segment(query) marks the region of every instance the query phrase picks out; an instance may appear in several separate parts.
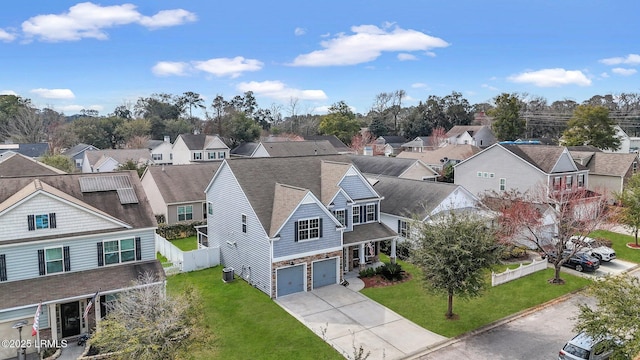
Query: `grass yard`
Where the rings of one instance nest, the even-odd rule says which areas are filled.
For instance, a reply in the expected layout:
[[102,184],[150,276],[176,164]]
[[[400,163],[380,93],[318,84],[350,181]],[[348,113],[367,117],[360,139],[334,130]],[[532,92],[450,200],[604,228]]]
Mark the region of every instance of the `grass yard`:
[[[367,288],[360,291],[365,295],[423,327],[434,332],[447,337],[453,337],[484,326],[502,318],[543,303],[568,293],[581,289],[590,284],[591,280],[562,273],[562,278],[566,280],[566,285],[551,285],[546,281],[553,277],[553,269],[547,269],[502,285],[488,288],[481,297],[470,299],[463,299],[459,297],[454,297],[453,309],[455,314],[460,315],[458,320],[447,320],[444,315],[447,309],[447,296],[431,294],[423,288],[420,270],[411,264],[399,261],[403,269],[413,276],[411,280],[394,286],[375,288]],[[505,267],[501,267],[499,271],[504,271]]]
[[181,250],[184,251],[189,251],[198,249],[198,245],[197,238],[196,236],[193,236],[189,237],[180,239],[172,240],[170,242]]
[[222,283],[222,267],[218,267],[167,277],[168,293],[179,291],[187,284],[191,284],[199,290],[205,308],[202,318],[193,320],[208,328],[212,335],[213,341],[200,349],[196,349],[189,354],[190,358],[199,359],[344,359],[338,352],[280,307],[266,295],[239,278],[230,283]]
[[600,237],[605,238],[612,241],[612,247],[616,253],[616,257],[619,259],[636,263],[640,263],[640,249],[631,249],[626,246],[627,243],[635,243],[635,238],[632,236],[604,230],[598,230],[590,234],[590,237]]

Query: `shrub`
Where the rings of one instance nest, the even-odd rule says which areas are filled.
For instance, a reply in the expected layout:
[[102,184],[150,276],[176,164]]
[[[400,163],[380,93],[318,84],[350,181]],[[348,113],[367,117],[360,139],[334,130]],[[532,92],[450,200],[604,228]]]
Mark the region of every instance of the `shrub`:
[[364,269],[359,272],[359,276],[362,278],[371,277],[375,276],[377,274],[377,270],[373,268],[368,268]]
[[[410,258],[412,249],[411,241],[404,240],[406,241],[396,242],[396,255],[398,259],[402,260],[406,260]],[[391,248],[391,240],[388,240],[381,242],[380,251],[385,254],[390,256]]]
[[504,247],[503,250],[500,255],[500,259],[503,260],[519,259],[525,256],[527,252],[528,249],[525,247],[512,245],[510,246]]
[[196,234],[195,226],[202,225],[206,224],[206,221],[191,221],[189,222],[182,222],[170,225],[164,224],[159,224],[158,226],[157,233],[163,237],[168,240],[173,240],[193,236],[197,235]]
[[400,265],[396,263],[385,263],[383,266],[379,267],[379,272],[385,279],[393,281],[402,279],[402,270],[401,265]]

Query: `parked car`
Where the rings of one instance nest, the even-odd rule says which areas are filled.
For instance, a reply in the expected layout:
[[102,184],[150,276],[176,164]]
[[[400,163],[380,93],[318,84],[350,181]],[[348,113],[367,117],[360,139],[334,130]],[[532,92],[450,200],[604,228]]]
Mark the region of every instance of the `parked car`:
[[594,340],[592,337],[583,332],[575,336],[564,345],[558,354],[558,360],[604,360],[609,359],[614,350],[602,346],[598,347],[599,342]]
[[578,245],[580,252],[586,252],[596,257],[601,261],[608,262],[616,258],[616,254],[614,250],[610,247],[599,244],[597,240],[589,237],[572,236],[565,245],[567,249],[571,250]]
[[[585,271],[594,271],[598,269],[600,265],[599,259],[585,252],[577,252],[570,256],[568,260],[563,263],[563,267],[564,266],[570,267],[580,272]],[[556,254],[551,252],[547,258],[549,262],[555,262]],[[563,257],[567,257],[573,251],[569,250],[566,250],[562,253]]]

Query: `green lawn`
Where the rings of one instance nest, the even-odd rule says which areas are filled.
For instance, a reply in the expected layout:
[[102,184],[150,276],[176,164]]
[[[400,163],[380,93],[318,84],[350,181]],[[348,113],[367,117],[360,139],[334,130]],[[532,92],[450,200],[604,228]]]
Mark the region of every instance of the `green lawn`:
[[218,266],[214,268],[171,276],[166,280],[169,293],[178,291],[186,284],[191,284],[199,289],[204,306],[204,312],[201,319],[194,319],[199,325],[208,327],[214,338],[211,344],[190,354],[193,359],[320,359],[344,359],[341,355],[305,326],[287,313],[265,294],[239,279],[227,284],[222,281],[222,267]]
[[399,261],[404,270],[411,274],[413,278],[409,281],[393,286],[381,288],[367,288],[362,290],[363,294],[391,309],[419,325],[438,334],[448,337],[453,337],[478,328],[515,313],[543,303],[563,295],[583,288],[589,284],[591,280],[562,273],[562,278],[566,281],[565,285],[551,285],[546,281],[553,277],[553,270],[549,269],[494,287],[489,287],[481,297],[470,299],[454,297],[453,311],[460,316],[458,320],[447,320],[444,315],[447,309],[447,295],[434,295],[425,290],[422,283],[420,270],[411,264]]
[[635,238],[631,236],[609,231],[603,230],[599,230],[590,234],[591,237],[602,237],[612,241],[612,247],[616,253],[616,257],[619,259],[636,263],[640,263],[640,249],[631,249],[626,246],[627,243],[635,243]]
[[171,240],[171,243],[183,251],[189,251],[198,249],[197,237],[196,236],[193,236],[181,239]]

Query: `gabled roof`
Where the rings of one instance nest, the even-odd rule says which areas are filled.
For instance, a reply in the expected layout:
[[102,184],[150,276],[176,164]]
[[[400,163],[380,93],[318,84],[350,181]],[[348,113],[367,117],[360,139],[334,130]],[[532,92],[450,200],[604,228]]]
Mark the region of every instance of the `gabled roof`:
[[204,201],[205,197],[204,190],[211,179],[221,164],[221,162],[204,162],[194,164],[157,166],[148,166],[142,178],[151,175],[157,186],[164,200],[168,204],[195,201]]
[[276,231],[282,226],[293,210],[296,208],[309,192],[309,190],[302,188],[276,183],[275,185],[273,206],[271,222],[268,235],[272,237],[276,235]]
[[103,162],[108,158],[111,158],[120,164],[123,164],[130,160],[136,162],[150,160],[151,154],[148,149],[111,149],[107,150],[90,151],[85,153],[90,165],[97,165]]
[[337,155],[338,151],[333,147],[329,141],[325,140],[319,141],[294,141],[272,142],[266,142],[260,143],[271,157],[307,156],[314,155]]
[[18,153],[10,152],[1,154],[4,156],[0,156],[0,177],[28,176],[31,175],[45,175],[64,174],[65,172],[31,158]]
[[[517,156],[528,163],[548,174],[552,172],[559,159],[566,149],[561,146],[539,145],[512,145],[496,144]],[[584,170],[587,168],[577,163],[578,170]]]
[[397,158],[407,158],[418,159],[429,165],[442,164],[441,160],[445,158],[452,160],[464,160],[482,151],[479,147],[467,144],[462,145],[448,144],[448,145],[431,150],[420,152],[403,152],[398,155]]
[[257,148],[259,147],[260,143],[252,142],[245,142],[232,149],[230,152],[231,155],[250,157],[254,154]]
[[383,175],[399,177],[411,167],[417,163],[421,164],[426,169],[431,171],[434,176],[438,174],[421,161],[417,159],[393,157],[356,155],[349,155],[349,157],[355,166],[363,173],[378,175]]
[[20,144],[0,144],[0,153],[10,150],[32,158],[40,157],[46,154],[50,149],[49,143],[22,143]]
[[[58,195],[64,194],[67,199],[73,198],[75,204],[83,203],[127,224],[135,228],[157,227],[156,220],[136,172],[132,170],[119,172],[83,174],[69,174],[38,176],[27,176],[11,178],[3,178],[0,188],[0,205],[10,200],[6,205],[11,206],[21,199],[11,198],[15,194],[21,191],[25,192],[26,197],[31,183],[35,187],[35,181],[46,184],[47,188],[54,189]],[[117,190],[109,191],[82,191],[80,178],[99,180],[105,178],[111,178],[116,175],[127,177],[138,202],[123,204],[121,197]],[[77,230],[82,233],[82,228]]]
[[224,143],[219,137],[214,135],[198,134],[180,134],[179,136],[184,142],[188,149],[193,150],[217,149],[224,148],[228,148]]
[[462,186],[446,183],[427,181],[422,181],[384,176],[380,176],[374,185],[374,189],[386,199],[381,202],[380,211],[389,214],[410,218],[414,216],[421,220],[427,217],[450,195],[455,191],[466,191]]
[[305,141],[306,140],[313,141],[325,141],[323,140],[329,141],[334,148],[339,152],[352,151],[352,149],[350,148],[334,135],[313,135],[311,136],[304,136]]
[[586,152],[579,152],[571,151],[571,156],[575,159],[577,157],[584,158],[586,154],[588,157],[583,164],[589,169],[589,174],[598,175],[615,176],[624,177],[632,166],[634,162],[638,161],[638,155],[634,153],[622,154],[624,153]]
[[457,137],[467,132],[471,135],[472,135],[476,132],[484,128],[488,128],[487,126],[483,125],[473,125],[465,126],[461,125],[457,125],[453,127],[446,133],[445,137]]
[[398,146],[407,142],[407,139],[401,136],[400,136],[383,135],[378,137],[375,141],[377,143],[381,143],[393,145],[398,145]]
[[84,151],[88,150],[86,149],[98,150],[97,148],[92,145],[84,144],[85,143],[80,143],[62,152],[62,156],[63,155],[70,157],[73,157]]
[[436,141],[436,138],[432,136],[419,136],[410,141],[403,144],[402,147],[430,147],[434,146],[433,142]]

